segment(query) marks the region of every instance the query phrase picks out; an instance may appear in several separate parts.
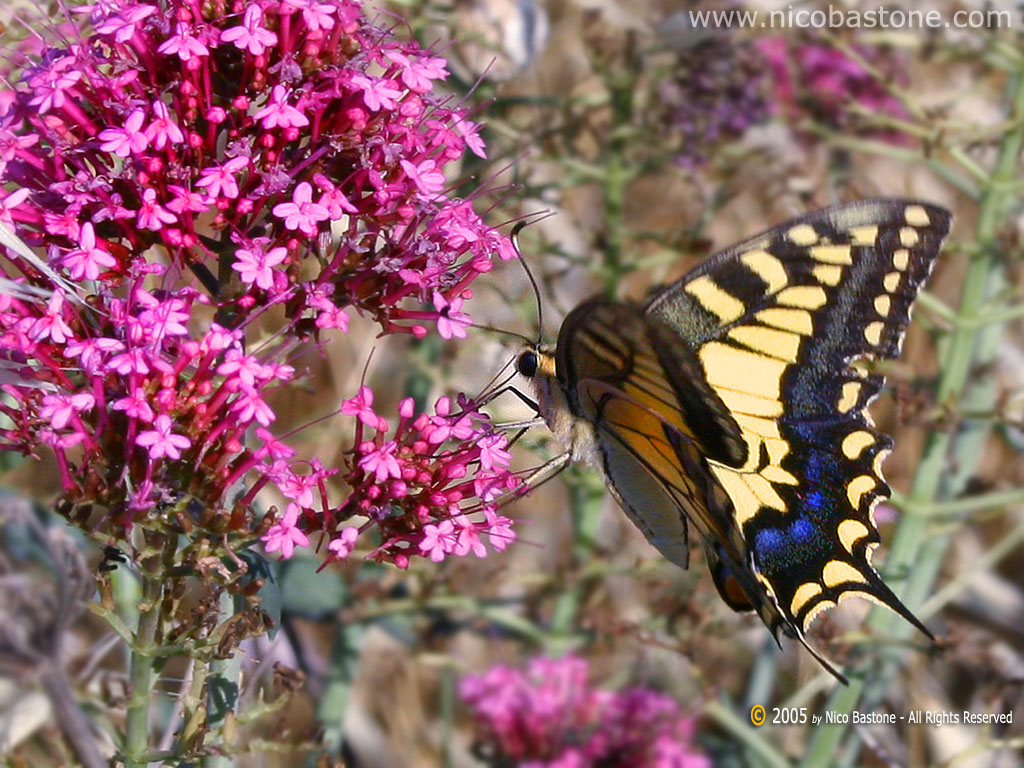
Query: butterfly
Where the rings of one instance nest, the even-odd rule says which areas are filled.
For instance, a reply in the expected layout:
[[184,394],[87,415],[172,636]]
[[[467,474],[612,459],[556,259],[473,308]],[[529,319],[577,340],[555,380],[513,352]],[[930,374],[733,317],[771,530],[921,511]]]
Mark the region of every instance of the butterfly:
[[949,211],[922,201],[886,198],[824,208],[780,225],[718,253],[638,306],[599,298],[583,302],[565,317],[555,346],[536,344],[518,354],[515,368],[535,385],[538,412],[573,459],[589,461],[603,470],[610,493],[655,548],[676,565],[688,567],[690,527],[699,534],[714,582],[723,600],[736,611],[756,611],[779,644],[780,633],[799,640],[838,680],[847,681],[804,637],[815,616],[852,594],[886,605],[932,639],[931,633],[884,583],[869,561],[880,537],[872,516],[875,505],[891,493],[880,468],[893,440],[875,429],[867,407],[882,387],[883,377],[857,362],[897,357],[917,293],[928,276],[952,221]]

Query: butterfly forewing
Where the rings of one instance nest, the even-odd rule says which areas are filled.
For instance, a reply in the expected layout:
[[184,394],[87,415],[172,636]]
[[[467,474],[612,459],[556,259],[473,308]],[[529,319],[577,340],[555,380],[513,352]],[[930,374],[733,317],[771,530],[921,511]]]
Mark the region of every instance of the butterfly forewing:
[[882,385],[881,376],[863,373],[849,364],[855,357],[884,358],[897,355],[917,292],[928,275],[950,223],[949,212],[917,201],[878,200],[821,210],[744,242],[714,257],[656,295],[646,304],[646,313],[672,327],[697,354],[699,373],[726,407],[746,442],[746,461],[741,467],[711,459],[709,469],[732,503],[732,535],[742,541],[744,559],[713,570],[724,596],[723,578],[745,576],[736,569],[752,571],[740,580],[754,608],[769,600],[785,620],[779,624],[790,634],[801,635],[817,612],[850,593],[860,593],[887,605],[927,632],[880,579],[868,561],[879,536],[870,515],[873,506],[890,492],[879,469],[891,441],[873,429],[866,407]]

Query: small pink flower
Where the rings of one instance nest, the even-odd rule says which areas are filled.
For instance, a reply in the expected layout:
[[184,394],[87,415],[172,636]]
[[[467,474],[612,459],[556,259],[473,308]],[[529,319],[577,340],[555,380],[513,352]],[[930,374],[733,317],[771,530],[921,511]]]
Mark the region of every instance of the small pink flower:
[[317,314],[315,323],[318,328],[331,329],[329,328],[337,329],[347,333],[349,320],[348,316],[344,310],[325,298],[320,297],[310,300],[310,305],[320,311]]
[[280,551],[282,558],[287,559],[293,555],[296,546],[309,546],[309,538],[297,526],[298,517],[300,510],[298,504],[288,503],[284,517],[273,525],[261,539],[264,543],[264,549],[269,553]]
[[194,36],[188,23],[180,21],[175,26],[175,34],[171,36],[158,47],[157,51],[166,55],[176,55],[184,62],[188,62],[192,59],[209,56],[210,51],[206,45]]
[[412,91],[418,93],[426,93],[434,86],[432,81],[446,79],[448,74],[445,59],[427,56],[411,57],[399,51],[392,50],[385,53],[386,57],[401,68],[401,78],[404,84]]
[[471,552],[478,557],[482,558],[487,556],[487,550],[480,538],[480,531],[477,526],[464,515],[457,515],[454,519],[459,529],[456,544],[452,552],[460,557]]
[[480,464],[484,469],[503,468],[507,467],[511,460],[511,454],[505,448],[507,444],[507,437],[503,434],[490,434],[480,439],[477,444],[480,450]]
[[311,31],[329,30],[333,28],[335,20],[334,15],[338,10],[335,5],[321,3],[316,0],[286,0],[285,9],[289,6],[301,10],[304,22]]
[[432,159],[427,159],[417,164],[404,160],[399,161],[402,167],[415,184],[422,198],[428,200],[436,199],[443,191],[446,183],[445,175],[437,170],[437,163]]
[[106,250],[98,246],[92,222],[87,222],[82,226],[80,236],[80,248],[69,251],[62,259],[64,265],[68,267],[72,278],[76,280],[96,280],[99,276],[102,268],[111,268],[117,266],[117,260]]
[[173,425],[170,417],[165,414],[161,414],[156,417],[154,425],[156,429],[140,433],[135,440],[136,444],[142,447],[147,448],[151,459],[155,460],[164,457],[174,460],[181,458],[181,450],[189,448],[193,443],[186,437],[172,432]]
[[242,281],[248,285],[255,285],[264,290],[270,290],[274,284],[274,272],[273,267],[283,262],[287,256],[287,249],[283,247],[277,247],[265,253],[259,245],[255,244],[250,248],[236,250],[236,261],[231,268],[238,272]]
[[6,194],[0,201],[0,220],[10,228],[13,228],[13,220],[11,215],[11,211],[19,207],[28,197],[30,193],[29,189],[22,188]]
[[328,209],[331,220],[340,220],[345,214],[358,213],[358,209],[351,203],[339,187],[335,186],[324,174],[315,174],[313,178],[318,187],[323,191],[318,203]]
[[297,109],[288,104],[288,93],[284,86],[276,85],[272,91],[269,103],[254,115],[254,119],[261,121],[263,129],[303,127],[309,124],[309,120]]
[[438,291],[434,291],[433,303],[440,316],[437,321],[438,331],[441,336],[446,339],[456,338],[466,338],[466,329],[470,327],[472,321],[469,315],[461,312],[463,301],[462,297],[457,297],[450,302]]
[[396,100],[402,96],[402,91],[390,86],[392,81],[380,78],[370,77],[360,74],[351,76],[350,83],[362,92],[364,102],[370,110],[376,112],[383,107],[390,110],[396,108]]
[[401,466],[394,455],[398,446],[394,441],[390,441],[377,448],[371,443],[363,445],[369,446],[368,450],[362,451],[364,455],[358,462],[359,467],[368,473],[375,475],[378,483],[384,482],[388,477],[402,478]]
[[138,223],[142,228],[157,231],[162,230],[165,225],[177,223],[177,217],[157,202],[155,189],[149,188],[144,191],[142,205],[138,212]]
[[88,393],[80,393],[73,395],[50,395],[44,396],[39,414],[42,418],[50,420],[52,429],[62,429],[68,425],[74,414],[91,410],[95,403],[94,397]]
[[65,349],[65,356],[70,358],[79,357],[82,369],[91,374],[99,372],[105,355],[124,350],[124,345],[120,340],[103,337],[72,341]]
[[485,508],[485,525],[491,546],[496,551],[503,551],[510,543],[516,539],[516,535],[511,526],[512,521],[507,517],[497,514],[492,508]]
[[333,556],[338,559],[344,559],[352,552],[359,534],[359,528],[352,526],[347,526],[339,533],[338,537],[330,541],[328,545],[328,550],[333,553]]
[[437,525],[431,524],[424,526],[422,539],[418,545],[419,550],[430,558],[434,562],[441,562],[447,553],[454,551],[457,541],[457,535],[454,531],[454,525],[451,520],[444,520]]
[[145,120],[145,114],[141,108],[136,108],[129,116],[122,127],[109,128],[101,132],[98,138],[103,142],[101,149],[122,158],[126,158],[132,154],[141,154],[148,146],[150,142],[141,128]]
[[373,391],[368,387],[364,385],[360,389],[356,397],[343,401],[341,407],[341,412],[346,415],[356,415],[363,423],[372,428],[376,428],[379,421],[379,418],[372,408],[374,397]]
[[268,48],[277,44],[278,36],[272,31],[262,26],[263,20],[263,11],[257,3],[247,7],[244,14],[242,26],[233,27],[223,32],[220,37],[221,41],[231,43],[241,50],[248,50],[253,56],[261,56]]
[[48,303],[46,313],[35,321],[29,329],[29,336],[36,342],[43,341],[48,338],[58,344],[63,344],[73,336],[73,331],[63,319],[62,314],[64,299],[63,290],[56,289]]
[[192,212],[205,212],[214,199],[200,192],[194,192],[178,185],[168,185],[168,191],[172,193],[175,197],[166,205],[169,210],[179,215],[187,211]]
[[310,238],[316,234],[319,222],[330,219],[330,214],[327,208],[317,203],[312,202],[312,186],[307,182],[301,182],[294,191],[292,202],[280,203],[273,208],[273,214],[284,220],[286,228],[293,230],[300,230]]
[[242,385],[240,395],[231,403],[231,410],[241,422],[250,422],[254,419],[263,426],[268,426],[276,419],[276,415],[267,403],[262,400],[258,392],[252,387]]
[[114,410],[125,412],[130,417],[135,418],[146,423],[152,422],[154,417],[154,413],[141,390],[133,390],[126,396],[114,402],[112,406]]
[[221,197],[232,199],[239,197],[239,188],[235,175],[247,167],[249,162],[247,158],[240,156],[231,159],[220,165],[206,168],[201,171],[201,178],[195,183],[197,187],[206,188],[207,194],[213,197]]
[[153,149],[161,150],[168,146],[180,145],[184,142],[185,138],[181,130],[174,121],[167,106],[164,102],[158,100],[153,102],[152,109],[154,117],[145,131],[145,135]]
[[136,28],[139,23],[155,13],[158,9],[149,5],[135,5],[106,17],[96,28],[97,33],[104,35],[113,35],[115,42],[125,43],[131,40],[136,34]]

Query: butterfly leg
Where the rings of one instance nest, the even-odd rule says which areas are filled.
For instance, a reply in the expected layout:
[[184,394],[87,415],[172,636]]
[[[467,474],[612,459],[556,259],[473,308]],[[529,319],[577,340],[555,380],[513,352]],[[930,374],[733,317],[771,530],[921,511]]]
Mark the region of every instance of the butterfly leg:
[[523,479],[523,484],[515,489],[496,498],[492,504],[496,509],[504,506],[539,487],[554,478],[568,467],[572,459],[572,452],[566,452],[547,461],[529,472]]

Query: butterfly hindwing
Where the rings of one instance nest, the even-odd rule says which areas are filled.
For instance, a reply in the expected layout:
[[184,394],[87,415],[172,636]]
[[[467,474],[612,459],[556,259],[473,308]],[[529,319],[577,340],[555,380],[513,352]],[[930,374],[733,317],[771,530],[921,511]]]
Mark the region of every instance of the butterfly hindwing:
[[[647,313],[672,327],[697,354],[699,372],[722,401],[741,430],[747,449],[743,464],[711,460],[710,469],[731,500],[734,530],[746,558],[715,569],[721,559],[711,544],[712,563],[719,589],[726,595],[725,579],[740,576],[750,602],[772,627],[800,637],[817,612],[855,591],[885,604],[927,632],[884,584],[869,563],[870,551],[880,539],[870,514],[876,502],[890,494],[879,467],[892,442],[874,429],[866,409],[883,380],[849,365],[856,358],[880,359],[897,355],[917,292],[928,275],[951,220],[947,210],[915,201],[878,200],[824,209],[739,244],[714,257],[656,295],[646,305]],[[767,601],[777,610],[764,610]]]
[[622,507],[654,546],[670,559],[685,568],[688,556],[686,533],[688,519],[697,526],[703,537],[728,537],[732,522],[726,507],[727,501],[708,471],[707,456],[737,463],[745,458],[741,431],[712,389],[704,382],[695,354],[682,339],[660,321],[645,317],[640,308],[604,301],[590,301],[575,309],[564,321],[559,338],[556,366],[573,414],[593,428],[595,442],[610,488]]

